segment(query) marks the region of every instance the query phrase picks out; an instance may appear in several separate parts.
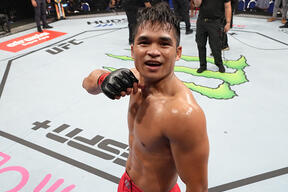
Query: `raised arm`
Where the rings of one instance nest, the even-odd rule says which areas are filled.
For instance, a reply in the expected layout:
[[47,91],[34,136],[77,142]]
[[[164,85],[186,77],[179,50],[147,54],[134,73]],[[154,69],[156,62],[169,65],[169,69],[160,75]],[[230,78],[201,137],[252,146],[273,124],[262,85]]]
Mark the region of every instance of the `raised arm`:
[[110,73],[109,71],[98,69],[93,71],[85,78],[84,79],[82,83],[82,87],[87,90],[88,93],[96,95],[103,92],[105,95],[111,99],[120,99],[121,95],[123,97],[130,94],[133,88],[133,93],[136,93],[138,89],[138,71],[135,69],[130,69],[132,70],[121,68],[123,69],[118,69]]
[[101,93],[102,91],[100,87],[97,82],[99,78],[102,74],[108,73],[109,71],[98,69],[97,69],[93,71],[85,78],[84,79],[82,83],[82,86],[88,93],[96,95],[97,94]]
[[174,127],[167,131],[167,136],[170,142],[171,149],[173,157],[175,162],[176,168],[181,179],[186,185],[186,192],[208,192],[208,173],[207,173],[209,150],[209,145],[207,133],[206,128],[206,122],[204,114],[200,107],[187,109],[187,112],[179,113],[178,117],[175,117],[173,125]]

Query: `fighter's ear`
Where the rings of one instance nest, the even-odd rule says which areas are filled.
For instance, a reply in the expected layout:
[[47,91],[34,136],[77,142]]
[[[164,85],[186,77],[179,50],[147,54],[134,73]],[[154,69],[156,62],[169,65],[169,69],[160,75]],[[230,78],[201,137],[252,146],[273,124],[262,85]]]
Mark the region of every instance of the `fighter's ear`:
[[176,61],[177,61],[181,58],[182,54],[182,46],[178,46],[176,49]]

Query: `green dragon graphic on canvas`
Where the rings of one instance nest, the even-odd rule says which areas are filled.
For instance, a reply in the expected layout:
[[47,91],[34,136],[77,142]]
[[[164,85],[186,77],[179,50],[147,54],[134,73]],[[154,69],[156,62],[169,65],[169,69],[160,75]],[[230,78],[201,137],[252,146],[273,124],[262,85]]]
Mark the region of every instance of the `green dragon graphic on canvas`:
[[[183,82],[188,88],[205,96],[212,99],[231,99],[238,95],[231,87],[235,85],[239,85],[248,82],[248,80],[245,73],[244,68],[248,66],[246,59],[243,55],[239,59],[235,60],[227,60],[223,61],[224,66],[233,70],[235,72],[231,72],[221,73],[207,70],[202,73],[197,73],[195,68],[191,68],[186,66],[175,66],[174,68],[175,72],[179,72],[188,74],[193,76],[200,77],[211,78],[219,80],[222,82],[215,88],[209,87],[202,85],[198,85],[192,82]],[[192,56],[182,55],[181,59],[188,62],[199,62],[199,57]],[[110,54],[105,54],[108,56],[113,58],[122,60],[127,61],[134,61],[131,57],[126,56],[122,56]],[[214,57],[207,57],[207,62],[213,64],[214,64]],[[103,67],[106,69],[112,71],[116,69],[112,67]]]

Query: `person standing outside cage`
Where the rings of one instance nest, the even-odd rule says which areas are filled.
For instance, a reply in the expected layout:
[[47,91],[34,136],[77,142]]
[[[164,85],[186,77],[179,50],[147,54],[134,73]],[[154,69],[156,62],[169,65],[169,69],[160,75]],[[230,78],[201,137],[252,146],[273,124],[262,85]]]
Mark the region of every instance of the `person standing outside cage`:
[[281,28],[288,28],[288,19],[287,19],[284,25],[278,27]]
[[[218,0],[214,1],[208,0],[194,0],[195,7],[200,7],[199,14],[197,19],[196,30],[196,39],[198,50],[200,63],[200,67],[196,72],[201,73],[207,70],[206,49],[207,39],[209,39],[209,43],[214,59],[215,64],[219,69],[220,74],[225,72],[225,68],[223,64],[221,52],[222,48],[223,30],[226,34],[230,29],[232,12],[231,7],[231,0]],[[225,19],[226,23],[223,29],[223,15],[225,15]]]
[[[280,10],[281,10],[282,16],[281,23],[284,24],[286,23],[287,16],[288,4],[288,0],[275,0],[273,10],[272,17],[268,18],[267,21],[270,22],[275,21],[277,18],[277,12]],[[280,4],[282,3],[282,9],[280,9]]]
[[57,20],[64,19],[66,19],[65,13],[62,3],[63,3],[62,0],[54,0],[54,3],[56,12]]
[[122,5],[125,11],[127,18],[128,22],[129,34],[129,44],[132,44],[133,42],[133,32],[136,25],[137,21],[138,10],[145,7],[151,7],[151,5],[150,0],[123,0]]
[[193,96],[191,90],[186,87],[176,76],[174,72],[175,62],[181,58],[182,48],[179,44],[180,40],[180,28],[179,21],[170,8],[168,3],[159,3],[152,7],[143,9],[140,13],[135,31],[134,41],[131,45],[131,53],[136,69],[127,69],[123,68],[110,72],[101,69],[97,69],[91,72],[83,81],[83,87],[88,93],[98,95],[96,94],[103,93],[111,99],[117,99],[129,95],[130,97],[128,113],[129,147],[129,155],[126,165],[126,169],[118,185],[118,192],[180,192],[177,182],[178,175],[186,186],[186,192],[208,192],[208,167],[209,145],[206,127],[206,121],[204,113]]
[[[46,17],[46,0],[31,0],[32,5],[34,8],[35,20],[38,32],[43,32],[43,29],[42,31],[40,20],[42,21],[43,28],[45,29],[49,28],[53,28],[52,26],[48,25]],[[47,0],[47,3],[50,3],[50,0]]]
[[186,30],[185,34],[192,34],[193,32],[192,28],[191,30],[190,16],[189,12],[191,5],[189,1],[190,0],[172,0],[173,7],[176,15],[179,19],[180,21],[184,21],[185,22]]
[[[226,51],[230,50],[230,48],[228,42],[228,38],[227,31],[226,33],[223,29],[223,33],[221,37],[222,37],[222,51]],[[231,16],[230,25],[230,29],[232,29],[233,25],[233,16],[236,11],[237,7],[236,7],[238,0],[231,0]],[[226,23],[225,13],[223,16],[223,27],[225,27]]]

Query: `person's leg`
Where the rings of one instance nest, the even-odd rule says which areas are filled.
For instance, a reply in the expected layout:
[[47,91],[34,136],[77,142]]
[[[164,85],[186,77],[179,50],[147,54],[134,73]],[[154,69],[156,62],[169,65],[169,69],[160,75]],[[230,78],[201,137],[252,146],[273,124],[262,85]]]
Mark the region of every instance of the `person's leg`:
[[42,0],[43,2],[42,1],[41,12],[41,16],[42,24],[44,29],[50,28],[54,28],[52,26],[48,25],[46,17],[46,0]]
[[208,23],[208,28],[207,26],[209,40],[209,44],[211,48],[214,59],[215,64],[218,66],[219,70],[221,73],[225,72],[225,69],[223,65],[221,51],[222,46],[221,45],[222,41],[221,40],[222,30],[222,26],[221,21],[217,20]]
[[40,12],[42,23],[44,29],[51,28],[52,28],[52,27],[48,25],[46,17],[46,0],[39,0],[41,1],[40,6],[41,4],[40,8]]
[[136,8],[129,8],[125,9],[126,14],[128,22],[129,34],[129,44],[133,43],[134,39],[133,36],[133,32],[137,22],[137,18],[138,8],[134,7]]
[[282,0],[282,21],[281,19],[282,24],[285,24],[286,22],[287,16],[288,4],[288,0]]
[[[227,23],[226,24],[226,20],[224,17],[221,21],[222,26],[220,31],[221,35],[220,34],[221,45],[221,49],[224,50],[229,50],[228,41],[228,37],[226,32],[224,32],[224,28]],[[231,23],[230,26],[231,28]],[[232,21],[232,18],[231,19]]]
[[190,34],[194,31],[191,29],[190,18],[189,13],[190,5],[189,0],[183,0],[183,2],[181,4],[181,12],[182,16],[181,16],[183,19],[185,23],[186,29],[186,34]]
[[[227,32],[224,32],[224,28],[226,24],[226,19],[222,22],[224,22],[223,25],[222,34],[221,38],[222,42],[221,47],[222,45],[222,50],[226,51],[230,49],[228,43],[228,37]],[[233,1],[235,0],[232,0],[231,2],[231,6],[232,10],[231,17],[230,25],[230,29],[232,29],[233,25],[233,18],[235,5],[234,3],[232,4],[232,1]]]
[[180,11],[181,12],[180,8],[181,2],[178,1],[180,0],[172,0],[172,1],[174,12],[177,18],[181,21],[184,19],[181,17]]
[[46,0],[42,0],[43,2],[42,1],[41,14],[42,24],[44,29],[50,28],[54,28],[52,26],[48,25],[46,17]]
[[46,15],[46,0],[40,0],[40,12],[42,24],[44,26],[48,25],[47,24]]
[[272,21],[276,20],[278,9],[279,11],[279,5],[280,7],[281,0],[275,0],[274,5],[272,17],[267,20],[268,22],[272,22]]
[[288,19],[287,19],[285,24],[281,26],[278,27],[280,28],[288,28]]
[[206,49],[207,37],[208,34],[205,28],[205,22],[199,18],[197,20],[196,35],[196,39],[198,50],[200,64],[200,68],[196,71],[199,73],[201,73],[207,69],[206,53]]
[[34,8],[35,20],[38,32],[43,32],[41,28],[40,19],[40,1],[38,0],[36,0],[37,5],[38,6]]
[[61,20],[60,19],[59,6],[58,5],[60,4],[56,3],[54,4],[55,6],[55,8],[57,20]]
[[221,47],[222,45],[222,50],[226,50],[225,51],[229,50],[228,39],[228,37],[227,32],[226,34],[223,30],[222,34],[223,32],[222,36],[222,40]]

